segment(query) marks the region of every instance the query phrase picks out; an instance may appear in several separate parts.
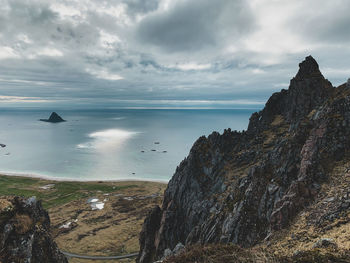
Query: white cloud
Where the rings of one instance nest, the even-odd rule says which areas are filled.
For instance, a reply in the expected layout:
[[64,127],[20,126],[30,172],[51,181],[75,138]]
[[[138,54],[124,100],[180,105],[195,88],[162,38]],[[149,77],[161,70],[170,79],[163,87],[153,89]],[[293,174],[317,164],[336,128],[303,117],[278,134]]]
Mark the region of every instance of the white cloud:
[[254,74],[262,74],[266,73],[264,70],[257,68],[253,69],[250,71]]
[[57,49],[53,48],[48,48],[46,47],[36,52],[36,55],[43,56],[56,57],[60,57],[64,55],[63,52]]
[[170,66],[170,68],[172,67],[177,68],[181,70],[187,71],[190,70],[205,70],[210,68],[211,66],[212,65],[208,63],[204,64],[200,64],[193,62],[189,62],[191,63],[180,63],[173,66]]
[[8,96],[0,95],[0,101],[4,103],[19,103],[17,102],[32,103],[32,102],[39,103],[50,102],[50,100],[39,98],[41,97],[31,97],[13,96]]
[[289,87],[289,83],[277,83],[272,85],[275,87],[278,88],[288,88]]
[[1,47],[0,45],[0,59],[17,58],[18,56],[15,51],[15,50],[10,47],[5,46]]
[[96,77],[100,79],[116,81],[114,80],[120,80],[124,79],[123,77],[118,74],[108,72],[107,70],[103,69],[96,70],[92,69],[86,69],[87,72]]
[[30,44],[34,42],[27,36],[29,35],[23,34],[19,34],[18,36],[17,34],[17,39],[20,41],[25,42],[23,43]]
[[100,42],[102,47],[107,49],[111,49],[116,48],[113,46],[117,43],[120,43],[121,41],[117,35],[108,33],[103,30],[100,30]]
[[57,2],[55,2],[50,4],[50,6],[53,11],[58,12],[62,20],[63,19],[68,19],[75,16],[80,16],[82,15],[81,11],[77,8],[73,6]]
[[7,83],[19,83],[30,84],[34,85],[47,86],[51,84],[49,82],[39,81],[26,80],[16,79],[8,79],[0,78],[0,82]]

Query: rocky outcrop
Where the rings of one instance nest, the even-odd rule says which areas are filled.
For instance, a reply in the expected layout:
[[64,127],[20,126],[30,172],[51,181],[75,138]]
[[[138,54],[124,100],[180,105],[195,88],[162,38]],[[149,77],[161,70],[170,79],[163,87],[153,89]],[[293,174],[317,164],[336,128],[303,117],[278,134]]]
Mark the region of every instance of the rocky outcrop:
[[50,222],[48,214],[42,207],[40,201],[37,201],[34,197],[27,199],[16,197],[1,197],[0,202],[0,262],[9,262],[20,263],[24,262],[47,263],[69,263],[65,257],[60,251],[50,235]]
[[154,209],[152,209],[145,221],[143,226],[142,233],[140,236],[140,241],[141,249],[142,253],[140,253],[137,259],[137,261],[146,262],[151,262],[154,257],[156,250],[155,244],[154,241],[156,237],[155,236],[160,225],[160,221],[161,211],[160,209],[157,205]]
[[55,123],[61,122],[65,122],[65,120],[60,117],[56,112],[52,112],[52,113],[49,118],[50,119],[40,119],[40,121]]
[[199,138],[193,146],[188,156],[177,168],[165,192],[162,207],[146,219],[141,235],[140,242],[141,247],[139,261],[145,263],[162,258],[166,249],[173,250],[177,244],[234,243],[244,247],[252,246],[258,242],[269,237],[275,231],[287,226],[297,213],[310,203],[318,193],[322,184],[327,181],[327,177],[335,162],[342,160],[349,155],[350,143],[350,86],[345,84],[335,89],[330,82],[323,77],[315,60],[309,55],[299,66],[299,71],[290,82],[289,89],[273,94],[262,111],[255,113],[251,116],[247,131],[241,132],[226,130],[221,135],[215,132],[209,136]]

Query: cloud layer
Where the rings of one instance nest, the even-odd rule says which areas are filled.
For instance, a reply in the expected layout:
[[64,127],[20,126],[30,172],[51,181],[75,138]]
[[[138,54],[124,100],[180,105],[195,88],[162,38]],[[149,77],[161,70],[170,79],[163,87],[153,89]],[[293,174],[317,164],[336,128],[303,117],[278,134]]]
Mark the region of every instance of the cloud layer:
[[320,5],[319,1],[256,0],[249,1],[239,0],[113,0],[109,1],[89,0],[4,0],[0,8],[0,94],[2,105],[21,103],[55,103],[63,106],[71,104],[85,106],[121,105],[142,105],[153,105],[153,101],[183,104],[187,105],[189,101],[198,106],[204,101],[218,101],[215,106],[234,107],[232,100],[239,105],[253,105],[238,103],[244,101],[261,103],[273,92],[288,86],[289,79],[296,73],[298,62],[311,53],[318,61],[324,74],[335,85],[343,83],[350,77],[350,64],[348,58],[350,54],[350,15],[350,2],[346,0],[336,0]]

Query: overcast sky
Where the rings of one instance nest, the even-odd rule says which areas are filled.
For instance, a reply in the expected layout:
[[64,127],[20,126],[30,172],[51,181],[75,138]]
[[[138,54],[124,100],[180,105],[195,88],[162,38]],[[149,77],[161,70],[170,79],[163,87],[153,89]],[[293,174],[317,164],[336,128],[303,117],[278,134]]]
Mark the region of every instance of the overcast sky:
[[345,82],[350,76],[350,0],[321,1],[314,0],[115,0],[0,0],[0,105],[60,106],[71,105],[85,107],[140,107],[176,107],[180,106],[211,107],[261,107],[272,92],[288,87],[289,81],[297,72],[299,62],[310,53],[318,61],[322,72],[335,86]]

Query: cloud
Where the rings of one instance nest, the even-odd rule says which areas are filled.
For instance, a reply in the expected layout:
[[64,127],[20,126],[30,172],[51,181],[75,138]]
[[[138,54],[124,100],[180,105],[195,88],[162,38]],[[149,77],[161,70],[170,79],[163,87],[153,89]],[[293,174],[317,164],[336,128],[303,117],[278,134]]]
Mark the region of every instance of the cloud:
[[207,47],[220,47],[229,39],[235,40],[251,31],[254,27],[254,18],[250,11],[248,6],[244,0],[219,0],[215,1],[207,0],[198,0],[196,1],[176,1],[165,11],[162,10],[146,17],[139,23],[137,30],[137,34],[141,42],[157,46],[168,52],[197,52]]
[[127,8],[129,13],[133,16],[136,14],[143,14],[151,12],[157,10],[159,6],[159,0],[146,0],[148,1],[142,0],[124,0],[123,3],[126,4]]
[[212,65],[208,63],[206,64],[188,63],[185,63],[183,64],[179,64],[175,65],[175,67],[185,71],[188,70],[202,70],[209,69],[211,66]]
[[40,103],[49,102],[49,100],[45,100],[38,97],[30,97],[12,96],[1,96],[0,94],[0,101],[3,103],[34,103]]
[[[72,1],[68,0],[4,0],[0,6],[0,94],[21,101],[19,97],[32,98],[31,103],[40,100],[50,103],[56,102],[64,106],[73,102],[77,105],[109,105],[120,104],[117,99],[123,100],[123,107],[128,103],[141,108],[148,101],[155,106],[173,105],[186,101],[185,106],[193,105],[202,106],[198,101],[208,102],[216,100],[215,107],[234,107],[234,103],[245,101],[264,101],[274,92],[287,87],[290,79],[297,71],[299,62],[310,53],[318,60],[322,73],[336,85],[343,83],[349,78],[350,34],[348,13],[350,2],[345,0],[336,0],[319,4],[318,0],[253,0],[249,1],[239,0],[113,0],[109,1],[89,0]],[[233,101],[228,104],[218,103],[225,100]]]
[[13,49],[10,47],[2,46],[4,47],[0,47],[0,59],[15,58],[19,56],[15,53],[14,49]]
[[313,0],[305,1],[301,3],[299,1],[298,12],[289,16],[288,27],[292,28],[294,32],[298,31],[301,32],[303,37],[315,41],[321,41],[322,43],[329,42],[340,44],[348,43],[350,40],[350,16],[349,14],[350,2],[346,0],[335,0],[331,2],[326,2],[322,3],[322,7],[319,7],[316,11],[313,7],[320,3],[319,1]]
[[123,79],[123,77],[117,74],[115,74],[111,73],[106,70],[100,70],[96,71],[96,70],[87,69],[86,71],[91,74],[97,77],[98,78],[108,80],[119,80]]
[[43,56],[55,57],[59,57],[63,56],[63,54],[60,50],[53,48],[43,48],[43,49],[38,51],[36,54],[36,55]]

